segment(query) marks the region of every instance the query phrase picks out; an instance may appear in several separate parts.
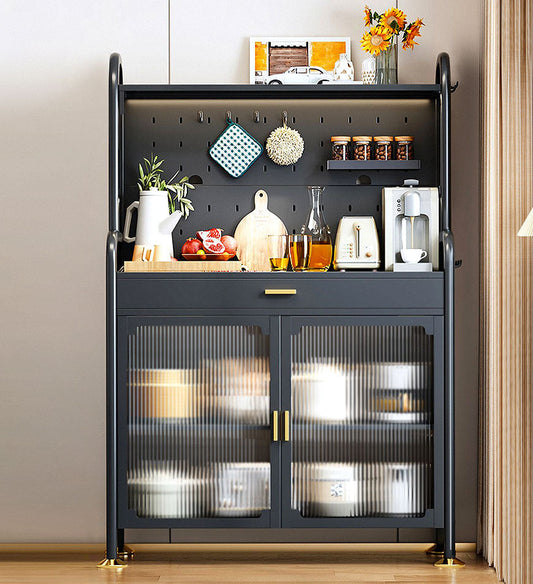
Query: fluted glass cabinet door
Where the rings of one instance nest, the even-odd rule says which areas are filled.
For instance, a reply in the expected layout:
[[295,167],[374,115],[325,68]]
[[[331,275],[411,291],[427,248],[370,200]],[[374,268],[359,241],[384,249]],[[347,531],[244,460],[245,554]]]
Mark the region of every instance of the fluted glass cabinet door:
[[244,319],[184,318],[128,319],[126,363],[124,369],[124,409],[127,461],[125,469],[127,488],[127,510],[130,515],[147,520],[185,520],[266,518],[272,505],[271,363],[270,323],[268,318]]
[[283,406],[289,412],[283,416],[290,426],[285,432],[283,472],[290,473],[290,486],[285,482],[285,498],[290,499],[290,508],[284,507],[284,525],[301,525],[319,519],[324,523],[341,524],[359,519],[369,525],[377,524],[401,525],[417,520],[432,521],[434,505],[434,419],[435,367],[440,368],[440,363],[436,364],[434,318],[402,319],[390,317],[330,319],[294,317],[284,341],[291,349],[283,364],[284,380],[290,382],[290,397],[284,396]]

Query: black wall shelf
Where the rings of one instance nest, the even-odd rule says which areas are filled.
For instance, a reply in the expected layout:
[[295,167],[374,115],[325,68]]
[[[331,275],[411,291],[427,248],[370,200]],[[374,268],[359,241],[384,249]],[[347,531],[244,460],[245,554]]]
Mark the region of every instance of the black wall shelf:
[[363,161],[357,160],[327,160],[327,170],[419,170],[421,166],[420,160],[405,160],[407,161],[393,160],[382,161],[380,160],[367,160]]

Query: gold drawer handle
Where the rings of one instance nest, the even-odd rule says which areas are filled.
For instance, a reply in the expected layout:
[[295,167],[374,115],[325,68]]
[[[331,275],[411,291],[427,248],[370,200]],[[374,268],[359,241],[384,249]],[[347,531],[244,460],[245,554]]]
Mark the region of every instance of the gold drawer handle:
[[296,289],[265,289],[265,292],[264,290],[265,295],[294,295],[298,292],[297,291]]
[[290,412],[287,410],[283,412],[283,441],[288,442],[290,438],[289,428],[290,426]]
[[272,441],[275,442],[279,441],[279,412],[276,410],[272,412]]

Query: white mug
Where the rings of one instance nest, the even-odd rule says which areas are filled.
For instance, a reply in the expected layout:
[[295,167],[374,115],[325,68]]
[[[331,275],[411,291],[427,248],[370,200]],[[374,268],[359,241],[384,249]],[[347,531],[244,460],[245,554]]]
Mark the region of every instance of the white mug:
[[400,251],[403,262],[408,263],[417,263],[427,256],[427,252],[425,250],[413,248],[404,248]]

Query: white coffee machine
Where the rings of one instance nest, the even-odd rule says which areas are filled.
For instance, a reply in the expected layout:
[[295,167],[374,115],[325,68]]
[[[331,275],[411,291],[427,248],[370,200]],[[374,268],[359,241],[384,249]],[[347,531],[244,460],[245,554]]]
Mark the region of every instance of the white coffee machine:
[[439,193],[437,187],[430,187],[418,188],[418,180],[404,180],[404,187],[384,188],[382,192],[382,209],[384,241],[385,270],[416,272],[439,270]]

